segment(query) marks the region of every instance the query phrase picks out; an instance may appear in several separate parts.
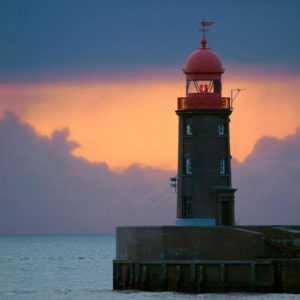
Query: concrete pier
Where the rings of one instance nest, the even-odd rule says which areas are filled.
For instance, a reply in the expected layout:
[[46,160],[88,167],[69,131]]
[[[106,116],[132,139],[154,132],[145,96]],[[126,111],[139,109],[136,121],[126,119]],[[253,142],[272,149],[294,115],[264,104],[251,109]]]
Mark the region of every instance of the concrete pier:
[[115,290],[175,291],[193,293],[218,292],[271,292],[300,293],[300,250],[299,245],[300,232],[298,227],[263,226],[259,227],[189,227],[165,226],[161,227],[122,227],[117,229],[117,256],[113,263],[114,282],[112,282]]

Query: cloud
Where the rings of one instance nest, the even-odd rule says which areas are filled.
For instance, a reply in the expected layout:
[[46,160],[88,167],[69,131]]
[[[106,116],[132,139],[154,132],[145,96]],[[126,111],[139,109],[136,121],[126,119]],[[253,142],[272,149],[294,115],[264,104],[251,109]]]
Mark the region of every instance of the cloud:
[[1,142],[0,159],[0,233],[87,233],[112,232],[115,226],[119,224],[140,224],[171,223],[175,214],[175,208],[174,195],[168,187],[168,178],[171,174],[170,172],[138,166],[132,166],[122,173],[113,172],[104,163],[91,163],[81,158],[76,158],[69,153],[79,145],[68,140],[69,133],[67,129],[55,131],[50,138],[37,135],[33,128],[22,122],[13,113],[6,113],[0,123],[0,138]]
[[[121,172],[112,171],[105,163],[93,163],[70,153],[80,145],[69,139],[69,133],[67,129],[58,130],[48,137],[37,134],[32,127],[18,118],[15,114],[6,112],[0,122],[0,234],[49,233],[112,233],[116,225],[141,225],[174,224],[176,212],[176,197],[168,185],[168,179],[175,172],[137,165],[133,165]],[[300,172],[300,129],[295,134],[283,139],[265,137],[260,140],[243,164],[234,160],[234,185],[239,189],[237,193],[237,217],[240,224],[299,223],[300,195],[298,187]]]
[[240,189],[237,193],[237,213],[239,222],[249,224],[300,224],[300,217],[299,213],[300,205],[300,192],[299,188],[300,168],[300,127],[295,134],[282,139],[267,137],[261,138],[257,143],[253,151],[242,164],[235,164],[234,173],[234,179],[235,185]]

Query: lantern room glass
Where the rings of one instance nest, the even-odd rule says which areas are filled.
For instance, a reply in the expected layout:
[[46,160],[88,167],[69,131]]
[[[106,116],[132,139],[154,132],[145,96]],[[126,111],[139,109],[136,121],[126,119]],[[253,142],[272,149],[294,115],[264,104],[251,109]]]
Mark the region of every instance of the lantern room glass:
[[186,85],[186,95],[213,94],[221,94],[221,84],[220,80],[187,80]]

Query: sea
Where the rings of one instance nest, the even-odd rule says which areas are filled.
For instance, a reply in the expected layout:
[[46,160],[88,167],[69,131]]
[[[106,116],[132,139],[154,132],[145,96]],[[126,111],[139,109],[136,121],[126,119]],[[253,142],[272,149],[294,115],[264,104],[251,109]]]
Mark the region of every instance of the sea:
[[121,300],[172,300],[189,300],[204,299],[208,300],[269,299],[275,300],[300,299],[300,295],[285,294],[281,295],[271,294],[204,294],[192,295],[168,292],[160,293],[140,292],[132,291],[120,292],[112,290],[112,261],[115,255],[115,236],[78,235],[68,236],[27,236],[0,236],[0,299],[37,299],[41,300],[52,299],[93,299],[108,300],[112,299]]

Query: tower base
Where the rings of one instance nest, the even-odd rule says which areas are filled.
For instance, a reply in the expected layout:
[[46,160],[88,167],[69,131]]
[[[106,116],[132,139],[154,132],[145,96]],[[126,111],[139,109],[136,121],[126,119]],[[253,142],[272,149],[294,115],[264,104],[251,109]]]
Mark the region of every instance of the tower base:
[[199,226],[214,226],[216,225],[216,221],[215,219],[203,218],[177,218],[176,221],[176,226],[194,226],[192,227]]

